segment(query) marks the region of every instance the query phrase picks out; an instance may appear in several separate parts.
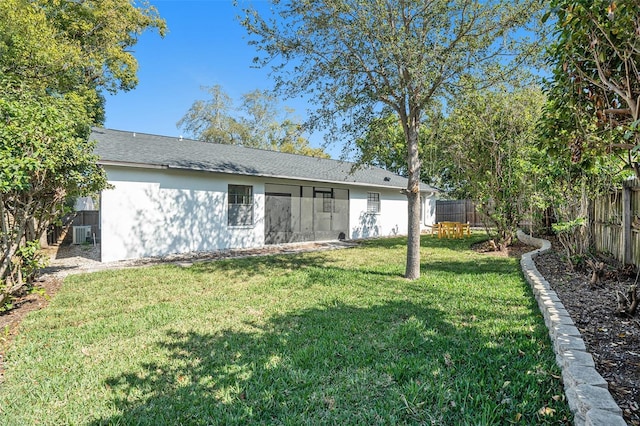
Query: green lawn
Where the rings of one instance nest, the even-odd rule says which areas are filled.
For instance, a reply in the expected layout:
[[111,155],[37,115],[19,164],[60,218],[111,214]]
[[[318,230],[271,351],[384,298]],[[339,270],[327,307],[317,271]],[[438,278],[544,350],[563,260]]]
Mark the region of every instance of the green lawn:
[[47,308],[33,313],[22,323],[21,333],[7,351],[5,382],[0,385],[0,425],[120,424],[168,425],[323,424],[425,424],[429,425],[558,424],[571,419],[547,333],[530,290],[521,275],[517,259],[496,258],[474,253],[468,246],[482,237],[474,236],[470,239],[453,241],[423,237],[422,278],[413,282],[403,279],[406,240],[399,238],[367,242],[358,248],[337,251],[202,263],[186,268],[172,265],[70,276]]

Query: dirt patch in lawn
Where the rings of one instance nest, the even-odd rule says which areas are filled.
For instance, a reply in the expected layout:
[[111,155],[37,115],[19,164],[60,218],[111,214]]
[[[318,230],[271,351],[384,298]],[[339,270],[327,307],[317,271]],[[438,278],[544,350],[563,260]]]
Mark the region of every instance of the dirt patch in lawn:
[[537,247],[533,247],[525,244],[517,240],[513,245],[509,246],[506,250],[498,251],[495,250],[495,245],[488,241],[484,241],[473,245],[472,249],[477,252],[492,256],[501,257],[521,258],[522,254],[532,251],[537,249]]

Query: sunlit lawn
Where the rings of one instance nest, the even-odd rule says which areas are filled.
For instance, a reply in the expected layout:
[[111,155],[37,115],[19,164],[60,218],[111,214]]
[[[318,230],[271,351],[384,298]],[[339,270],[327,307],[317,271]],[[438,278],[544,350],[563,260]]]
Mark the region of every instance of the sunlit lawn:
[[454,241],[423,237],[422,278],[413,282],[404,279],[405,239],[388,239],[369,242],[358,248],[327,252],[202,263],[186,268],[173,265],[71,276],[47,308],[31,314],[22,324],[21,334],[7,351],[5,382],[0,385],[0,424],[15,425],[106,424],[183,425],[308,424],[429,424],[444,425],[527,424],[557,424],[570,417],[548,335],[516,259],[490,257],[469,251],[470,243],[483,237]]

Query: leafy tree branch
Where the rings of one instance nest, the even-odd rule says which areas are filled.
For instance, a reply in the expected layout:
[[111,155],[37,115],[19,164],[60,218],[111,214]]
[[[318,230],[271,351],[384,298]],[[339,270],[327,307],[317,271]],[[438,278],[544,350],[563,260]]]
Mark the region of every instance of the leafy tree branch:
[[4,308],[10,299],[32,281],[40,260],[36,248],[46,227],[60,216],[67,198],[92,194],[106,187],[106,178],[92,153],[93,145],[88,139],[91,126],[100,124],[104,117],[104,99],[100,91],[130,90],[137,84],[137,63],[131,52],[139,34],[148,29],[156,29],[163,35],[166,25],[148,3],[125,0],[3,0],[0,4],[0,229],[1,233],[0,246],[0,311]]
[[495,70],[504,70],[521,58],[523,39],[514,36],[516,29],[531,23],[540,6],[538,1],[519,0],[511,1],[492,0],[480,2],[470,0],[434,1],[348,0],[296,0],[285,2],[273,0],[271,12],[262,16],[254,9],[249,8],[243,11],[242,23],[252,37],[251,42],[262,52],[256,63],[272,68],[277,90],[287,96],[306,94],[314,100],[318,108],[309,121],[310,127],[327,129],[330,136],[357,139],[363,136],[369,124],[385,106],[397,116],[405,139],[400,156],[406,160],[409,234],[405,277],[413,279],[420,277],[420,183],[422,162],[419,153],[419,136],[426,110],[456,90],[468,75],[475,75],[484,83],[494,82],[505,76]]
[[183,129],[192,137],[202,141],[226,144],[236,144],[256,148],[292,153],[323,158],[330,157],[322,148],[314,148],[309,145],[309,141],[303,137],[303,125],[289,116],[289,110],[285,109],[284,115],[279,108],[277,100],[273,95],[265,91],[257,90],[242,95],[242,101],[240,107],[234,107],[232,100],[220,85],[202,88],[209,93],[211,99],[195,101],[185,115],[178,121],[177,126]]

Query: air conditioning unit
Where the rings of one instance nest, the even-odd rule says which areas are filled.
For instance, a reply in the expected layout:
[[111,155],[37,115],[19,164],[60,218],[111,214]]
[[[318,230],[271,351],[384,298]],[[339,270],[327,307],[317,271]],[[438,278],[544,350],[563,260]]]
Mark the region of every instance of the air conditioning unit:
[[72,244],[83,244],[91,240],[91,230],[92,228],[90,224],[85,226],[73,226],[73,239]]

